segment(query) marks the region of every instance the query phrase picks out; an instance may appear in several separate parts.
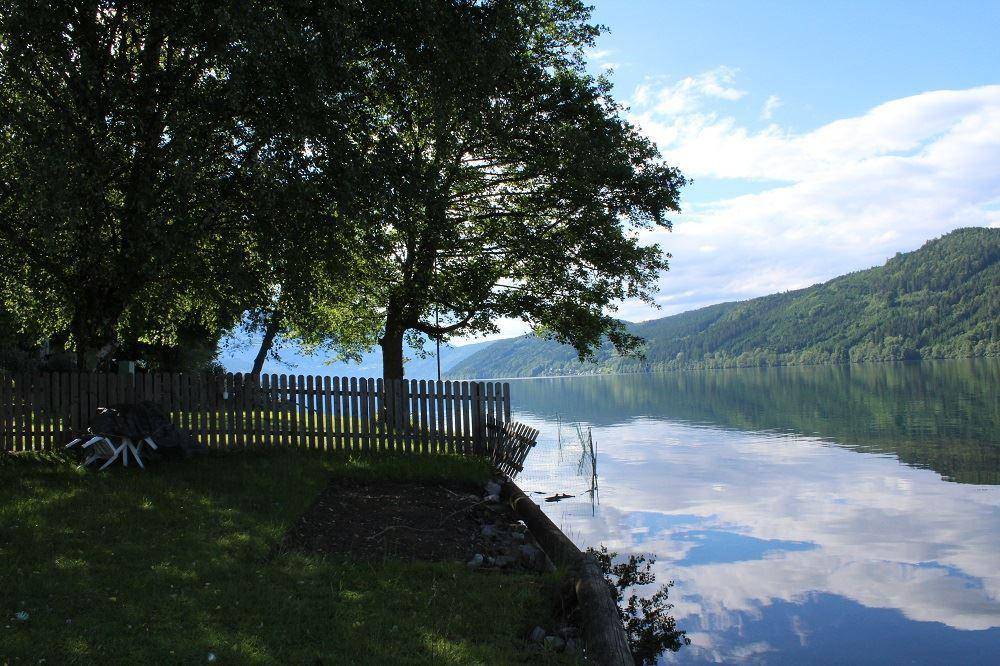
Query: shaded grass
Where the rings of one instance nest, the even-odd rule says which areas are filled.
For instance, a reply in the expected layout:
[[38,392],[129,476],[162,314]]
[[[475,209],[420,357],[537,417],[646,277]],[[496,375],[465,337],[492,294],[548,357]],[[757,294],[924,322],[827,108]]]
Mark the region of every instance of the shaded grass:
[[[122,469],[110,474],[87,473],[56,459],[37,456],[0,466],[0,662],[86,663],[95,661],[205,663],[209,652],[230,663],[533,663],[559,660],[524,644],[523,635],[534,625],[548,621],[552,580],[541,577],[470,572],[460,563],[359,562],[292,552],[276,554],[275,545],[331,478],[438,482],[459,479],[480,484],[490,471],[482,460],[445,456],[351,458],[298,451],[210,454],[191,461],[150,466],[146,473]],[[30,613],[26,623],[13,618],[18,610]]]

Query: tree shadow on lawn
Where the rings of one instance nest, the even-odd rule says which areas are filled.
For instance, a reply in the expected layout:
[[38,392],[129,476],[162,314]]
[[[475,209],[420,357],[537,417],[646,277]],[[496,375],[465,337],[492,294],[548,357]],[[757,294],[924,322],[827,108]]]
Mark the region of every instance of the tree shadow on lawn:
[[[102,661],[205,663],[211,652],[222,662],[299,663],[504,663],[558,661],[561,657],[534,652],[523,640],[525,631],[548,615],[548,581],[535,576],[471,573],[462,564],[353,560],[294,552],[267,557],[333,475],[354,479],[419,476],[422,461],[411,467],[398,460],[378,461],[284,452],[214,455],[180,463],[151,466],[146,473],[120,469],[108,474],[85,473],[62,461],[22,461],[0,468],[0,653],[0,660],[63,663]],[[449,460],[453,473],[478,477],[484,473]],[[426,467],[429,480],[445,472],[439,460]],[[27,622],[14,619],[19,610],[30,614]]]

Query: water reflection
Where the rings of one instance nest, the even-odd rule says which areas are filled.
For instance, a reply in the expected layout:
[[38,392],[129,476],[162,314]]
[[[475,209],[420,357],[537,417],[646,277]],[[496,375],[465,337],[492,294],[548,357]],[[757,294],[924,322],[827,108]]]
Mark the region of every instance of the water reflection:
[[[669,659],[689,661],[989,663],[1000,653],[1000,486],[972,483],[973,478],[997,483],[997,400],[994,389],[1000,364],[955,364],[928,366],[882,366],[860,369],[807,368],[781,372],[733,372],[524,381],[514,386],[519,416],[542,429],[543,442],[531,455],[521,482],[525,489],[576,494],[577,498],[543,507],[579,545],[607,544],[612,550],[655,552],[658,580],[677,580],[675,617],[694,643]],[[594,508],[584,493],[591,480],[578,472],[577,456],[557,446],[555,416],[594,425],[601,483],[600,504]],[[942,480],[942,473],[965,483]]]
[[751,369],[525,380],[513,383],[514,407],[549,421],[585,422],[604,427],[644,418],[707,424],[717,427],[756,431],[761,430],[822,437],[842,446],[894,455],[907,464],[933,469],[954,481],[979,484],[1000,484],[1000,360],[982,360]]

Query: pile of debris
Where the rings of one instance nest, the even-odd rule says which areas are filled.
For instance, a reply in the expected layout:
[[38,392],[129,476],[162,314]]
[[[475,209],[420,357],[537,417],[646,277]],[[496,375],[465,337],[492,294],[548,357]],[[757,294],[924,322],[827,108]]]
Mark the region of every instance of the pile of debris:
[[143,457],[153,451],[160,455],[174,455],[186,457],[206,451],[205,447],[187,432],[174,425],[165,411],[155,403],[145,401],[135,404],[120,404],[98,409],[98,413],[91,421],[86,432],[67,444],[66,449],[78,448],[88,454],[83,465],[101,464],[100,469],[105,469],[118,460],[127,467],[131,456],[140,468],[144,468]]

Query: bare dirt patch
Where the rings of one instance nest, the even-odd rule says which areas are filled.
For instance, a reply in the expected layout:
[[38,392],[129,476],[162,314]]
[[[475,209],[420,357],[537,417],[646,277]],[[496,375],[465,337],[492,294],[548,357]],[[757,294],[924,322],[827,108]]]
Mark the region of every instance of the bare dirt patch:
[[393,558],[408,561],[457,561],[470,563],[472,567],[517,568],[537,568],[539,564],[532,538],[506,505],[486,498],[480,487],[459,484],[435,485],[393,482],[365,482],[334,480],[286,535],[282,548],[371,559]]

